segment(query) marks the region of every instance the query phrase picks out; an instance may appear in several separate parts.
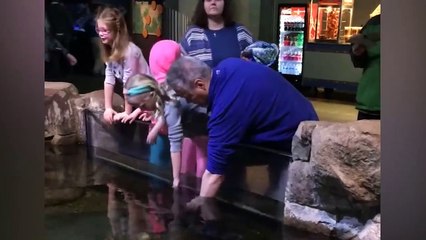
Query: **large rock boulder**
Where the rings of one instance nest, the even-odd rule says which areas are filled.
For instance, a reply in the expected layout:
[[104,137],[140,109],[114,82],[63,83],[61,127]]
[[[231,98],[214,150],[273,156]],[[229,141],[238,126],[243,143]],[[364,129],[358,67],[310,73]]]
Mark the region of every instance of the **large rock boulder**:
[[332,122],[309,121],[305,121],[299,125],[293,138],[292,151],[292,157],[294,161],[310,161],[311,152],[312,138],[312,133],[316,127],[326,127],[333,124]]
[[289,202],[285,202],[284,215],[284,224],[288,226],[299,228],[313,233],[317,233],[329,236],[333,230],[336,223],[336,216],[328,213],[324,211],[295,203]]
[[[311,132],[311,150],[308,159],[304,158],[304,162],[295,158],[289,169],[289,175],[286,192],[286,200],[292,202],[316,208],[337,214],[373,207],[378,206],[380,199],[380,121],[357,121],[356,122],[327,124],[311,122],[302,122],[298,129],[310,129],[304,132],[300,131],[303,135],[296,135],[293,144],[293,149],[298,149],[299,141],[306,147],[307,132]],[[304,154],[294,151],[299,157]]]
[[380,240],[381,238],[381,217],[379,213],[378,215],[371,220],[367,221],[367,222],[362,230],[353,240]]
[[[104,98],[104,90],[99,90],[84,94],[79,94],[77,89],[73,84],[65,82],[45,82],[45,139],[49,139],[53,145],[67,145],[86,142],[85,123],[85,111],[87,110],[98,113],[102,113],[105,109]],[[119,95],[114,92],[113,99],[113,106],[116,111],[124,111],[124,99]]]
[[70,83],[62,82],[45,82],[45,138],[53,138],[52,143],[58,145],[72,144],[76,142],[76,137],[77,117],[75,108],[72,100],[80,96],[76,87]]
[[55,189],[51,189],[45,188],[44,193],[44,202],[45,206],[59,205],[77,200],[84,196],[85,192],[85,188],[69,188]]
[[[363,223],[377,214],[379,210],[380,198],[380,121],[374,120],[359,121],[344,123],[316,122],[309,121],[301,123],[294,137],[292,150],[294,162],[290,164],[285,196],[285,202],[320,210],[337,217],[337,223],[345,216],[358,218]],[[297,226],[294,219],[288,219],[283,222],[290,222]],[[309,230],[306,226],[304,229]]]
[[44,166],[45,170],[44,178],[45,186],[44,190],[45,204],[46,206],[60,204],[76,200],[83,196],[85,192],[84,186],[86,186],[89,179],[89,166],[86,161],[86,150],[77,145],[69,146],[58,146],[49,144],[45,144],[45,162]]

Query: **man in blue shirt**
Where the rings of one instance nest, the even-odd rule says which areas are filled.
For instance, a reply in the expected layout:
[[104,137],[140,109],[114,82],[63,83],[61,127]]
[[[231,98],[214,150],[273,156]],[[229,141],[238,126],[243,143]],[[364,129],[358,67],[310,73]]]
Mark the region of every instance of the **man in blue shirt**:
[[236,58],[229,58],[224,60],[212,69],[202,61],[192,57],[184,56],[177,60],[171,67],[167,76],[167,82],[175,91],[177,95],[185,98],[189,101],[200,105],[207,106],[210,114],[208,125],[208,131],[209,135],[207,168],[202,178],[200,197],[214,197],[223,181],[225,169],[235,151],[238,144],[250,144],[282,151],[290,151],[292,138],[300,122],[307,120],[319,120],[311,103],[297,90],[277,72],[264,65]]

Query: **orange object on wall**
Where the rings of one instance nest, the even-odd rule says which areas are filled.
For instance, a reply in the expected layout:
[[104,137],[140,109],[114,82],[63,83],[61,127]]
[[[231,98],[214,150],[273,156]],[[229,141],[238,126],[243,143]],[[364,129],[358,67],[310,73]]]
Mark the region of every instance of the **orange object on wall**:
[[151,4],[146,1],[133,1],[133,33],[140,34],[146,39],[149,35],[153,35],[160,38],[162,31],[161,29],[162,23],[163,6],[159,4],[155,1],[151,1]]

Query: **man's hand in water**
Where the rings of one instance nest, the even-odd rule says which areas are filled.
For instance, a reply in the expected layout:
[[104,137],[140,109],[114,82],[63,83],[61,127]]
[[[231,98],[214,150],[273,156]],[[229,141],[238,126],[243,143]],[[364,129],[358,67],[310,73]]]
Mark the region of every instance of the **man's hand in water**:
[[191,212],[196,212],[200,211],[201,217],[206,221],[210,221],[217,220],[219,217],[219,211],[216,205],[216,201],[214,198],[210,197],[202,197],[198,196],[190,201],[187,205],[187,210]]
[[198,211],[203,203],[207,200],[205,199],[207,198],[198,196],[196,197],[186,204],[187,210],[193,212]]

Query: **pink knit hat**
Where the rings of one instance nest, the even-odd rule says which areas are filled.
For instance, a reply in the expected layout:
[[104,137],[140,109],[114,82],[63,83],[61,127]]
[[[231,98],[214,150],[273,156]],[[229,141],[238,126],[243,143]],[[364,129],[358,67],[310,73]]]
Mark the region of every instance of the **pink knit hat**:
[[149,64],[152,76],[156,79],[159,84],[165,82],[167,73],[173,62],[181,56],[180,45],[176,42],[172,40],[161,40],[156,42],[151,49],[149,59]]

